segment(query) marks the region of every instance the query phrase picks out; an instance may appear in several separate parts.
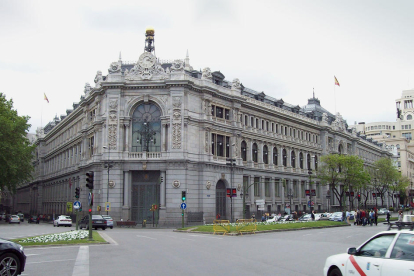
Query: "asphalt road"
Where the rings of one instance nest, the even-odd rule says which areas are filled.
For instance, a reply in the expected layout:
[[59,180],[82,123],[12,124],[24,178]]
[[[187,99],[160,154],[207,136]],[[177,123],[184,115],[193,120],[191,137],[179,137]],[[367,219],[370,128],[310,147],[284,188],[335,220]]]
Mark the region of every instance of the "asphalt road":
[[[329,255],[346,252],[348,247],[357,246],[376,233],[388,228],[382,224],[377,226],[356,227],[356,226],[259,234],[238,236],[223,236],[203,234],[173,232],[173,229],[141,229],[121,228],[107,229],[106,231],[98,230],[111,244],[105,245],[77,246],[65,246],[26,248],[24,252],[28,255],[26,269],[22,275],[60,275],[64,276],[129,275],[276,275],[294,276],[299,275],[322,275],[322,271],[325,260]],[[26,223],[19,225],[9,225],[2,222],[0,226],[0,237],[11,238],[67,231],[74,228],[54,227],[50,224],[30,225]]]

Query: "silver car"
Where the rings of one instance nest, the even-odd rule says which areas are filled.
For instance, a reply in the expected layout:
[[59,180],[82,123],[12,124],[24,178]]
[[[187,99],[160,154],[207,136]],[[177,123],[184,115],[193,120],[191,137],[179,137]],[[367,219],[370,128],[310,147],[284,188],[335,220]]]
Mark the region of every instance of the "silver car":
[[110,216],[106,215],[102,215],[102,216],[107,222],[107,227],[110,227],[108,228],[113,229],[113,220]]
[[10,217],[9,224],[13,223],[17,223],[20,224],[20,217],[17,215],[11,215]]

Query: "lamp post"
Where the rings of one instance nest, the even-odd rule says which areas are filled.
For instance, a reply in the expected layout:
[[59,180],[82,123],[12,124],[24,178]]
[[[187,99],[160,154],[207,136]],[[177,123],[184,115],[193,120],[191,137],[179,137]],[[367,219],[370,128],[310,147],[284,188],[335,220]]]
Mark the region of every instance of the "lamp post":
[[[112,168],[113,167],[109,159],[110,159],[110,146],[103,146],[103,148],[108,150],[108,159],[104,166],[104,168],[107,168],[108,181],[107,184],[107,192],[106,205],[109,201],[109,196],[110,180],[109,181],[110,168]],[[106,210],[107,216],[109,212],[107,208],[106,207],[108,206],[104,206],[107,211]]]
[[311,167],[308,171],[309,177],[309,203],[310,213],[312,213],[312,188],[311,190],[312,186],[312,171]]
[[[226,164],[229,165],[230,165],[231,173],[230,181],[232,182],[230,184],[231,188],[231,192],[230,196],[231,204],[231,222],[233,222],[233,204],[232,200],[233,196],[233,178],[234,174],[233,172],[233,168],[236,164],[236,159],[233,159],[232,156],[232,148],[230,149],[229,147],[229,154],[230,158],[227,158],[226,161],[227,161]],[[235,146],[234,142],[231,146]]]
[[290,201],[290,214],[292,214],[292,204],[293,192],[291,188],[289,188],[289,191],[287,195]]
[[156,132],[151,128],[150,122],[149,122],[145,119],[140,130],[135,131],[140,135],[141,139],[137,138],[137,142],[141,144],[144,142],[144,151],[147,152],[149,151],[149,143],[153,141],[155,145],[156,141],[156,137],[155,139]]

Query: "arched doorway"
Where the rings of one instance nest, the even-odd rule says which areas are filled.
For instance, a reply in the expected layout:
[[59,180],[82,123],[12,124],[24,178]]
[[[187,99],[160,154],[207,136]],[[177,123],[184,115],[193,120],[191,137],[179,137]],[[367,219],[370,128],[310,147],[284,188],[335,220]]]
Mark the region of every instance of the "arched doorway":
[[216,185],[216,217],[219,213],[221,219],[226,219],[226,186],[223,180],[219,180]]

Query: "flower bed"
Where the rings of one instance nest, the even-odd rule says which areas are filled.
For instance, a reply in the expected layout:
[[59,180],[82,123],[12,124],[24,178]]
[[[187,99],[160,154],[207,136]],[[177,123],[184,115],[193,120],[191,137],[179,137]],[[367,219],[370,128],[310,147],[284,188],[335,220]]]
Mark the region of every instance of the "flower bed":
[[18,241],[17,242],[22,244],[27,243],[50,243],[62,241],[70,241],[81,240],[87,238],[89,234],[89,231],[85,230],[77,230],[73,231],[67,232],[62,233],[52,234],[35,237],[33,237],[22,239],[18,239]]

